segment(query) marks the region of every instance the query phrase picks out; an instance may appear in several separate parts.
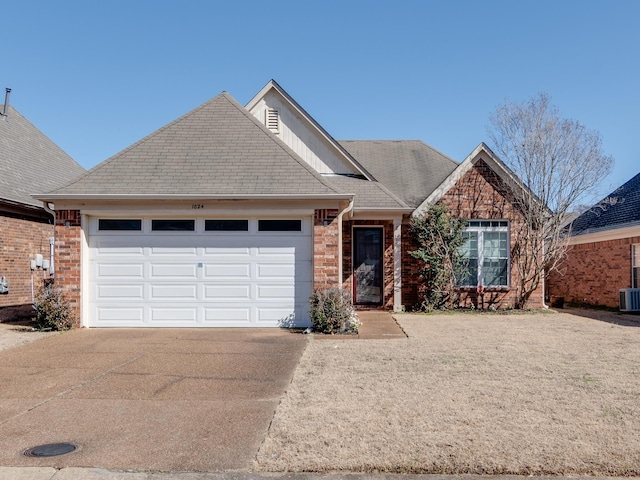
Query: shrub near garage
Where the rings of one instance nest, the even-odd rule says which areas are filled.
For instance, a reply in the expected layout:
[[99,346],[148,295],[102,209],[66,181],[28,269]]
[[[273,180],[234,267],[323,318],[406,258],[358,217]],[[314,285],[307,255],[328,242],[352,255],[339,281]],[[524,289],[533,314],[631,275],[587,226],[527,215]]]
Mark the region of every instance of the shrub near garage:
[[345,333],[357,333],[360,323],[357,317],[349,292],[345,290],[337,288],[327,288],[329,289],[315,290],[310,299],[310,314],[313,330],[320,333],[330,334]]
[[55,286],[52,282],[40,288],[36,297],[34,305],[35,313],[34,321],[36,324],[36,329],[43,331],[56,331],[69,330],[75,322],[69,303],[64,297],[60,288]]

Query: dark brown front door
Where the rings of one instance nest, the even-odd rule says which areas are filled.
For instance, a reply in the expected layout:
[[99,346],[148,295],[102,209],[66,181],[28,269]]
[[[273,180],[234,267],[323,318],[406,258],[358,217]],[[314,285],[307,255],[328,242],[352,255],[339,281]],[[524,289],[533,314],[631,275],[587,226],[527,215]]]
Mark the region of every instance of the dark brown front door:
[[382,303],[383,281],[382,267],[383,261],[383,247],[382,228],[369,228],[362,227],[353,229],[353,235],[354,303],[363,305],[366,304],[376,304],[378,305]]

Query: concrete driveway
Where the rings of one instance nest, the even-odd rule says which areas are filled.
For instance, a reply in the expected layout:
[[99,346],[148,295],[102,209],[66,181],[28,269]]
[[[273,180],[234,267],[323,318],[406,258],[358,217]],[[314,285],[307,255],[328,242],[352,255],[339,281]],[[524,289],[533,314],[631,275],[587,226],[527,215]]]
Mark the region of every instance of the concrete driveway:
[[[174,471],[248,470],[268,428],[281,396],[287,387],[307,341],[305,335],[278,329],[84,329],[73,331],[0,352],[0,466],[100,467],[111,469]],[[57,457],[33,458],[22,455],[26,448],[57,442],[70,442],[80,447],[76,452]]]

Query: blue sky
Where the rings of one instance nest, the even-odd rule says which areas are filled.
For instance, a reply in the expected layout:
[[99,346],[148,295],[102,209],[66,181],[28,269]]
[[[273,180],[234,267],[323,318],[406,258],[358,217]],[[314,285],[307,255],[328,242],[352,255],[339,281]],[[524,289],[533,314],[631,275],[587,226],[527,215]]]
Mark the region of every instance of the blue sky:
[[460,162],[482,141],[489,143],[487,132],[489,114],[506,99],[521,101],[540,92],[547,92],[564,117],[575,119],[602,134],[604,150],[616,159],[615,170],[603,180],[603,195],[640,172],[640,154],[636,146],[640,124],[640,0],[538,0],[534,1],[498,0],[327,0],[317,1],[113,0],[97,2],[82,0],[8,0],[2,1],[0,87],[12,87],[11,104],[84,167],[90,168],[224,90],[245,105],[272,77],[337,139],[420,139]]

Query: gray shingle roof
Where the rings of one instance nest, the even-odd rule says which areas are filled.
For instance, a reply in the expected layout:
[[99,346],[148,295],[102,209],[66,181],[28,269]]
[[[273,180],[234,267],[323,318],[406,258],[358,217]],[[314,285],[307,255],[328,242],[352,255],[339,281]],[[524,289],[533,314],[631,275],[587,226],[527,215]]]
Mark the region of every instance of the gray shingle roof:
[[340,140],[340,144],[381,183],[413,209],[418,206],[450,175],[457,166],[456,162],[421,141],[409,140]]
[[98,165],[74,182],[49,193],[57,196],[72,195],[228,195],[232,196],[255,195],[334,195],[338,192],[282,142],[262,125],[227,93],[224,92]]
[[588,210],[575,219],[572,224],[572,236],[630,226],[640,225],[640,172],[638,174]]
[[325,179],[343,193],[351,193],[355,194],[354,209],[410,209],[405,203],[381,184],[377,182],[364,179],[345,176],[327,176]]
[[[83,168],[9,104],[7,111],[7,117],[0,117],[0,199],[7,200],[33,206],[42,207],[42,202],[33,198],[31,195],[38,192],[57,188],[85,172]],[[4,106],[0,106],[0,111],[4,111]]]

